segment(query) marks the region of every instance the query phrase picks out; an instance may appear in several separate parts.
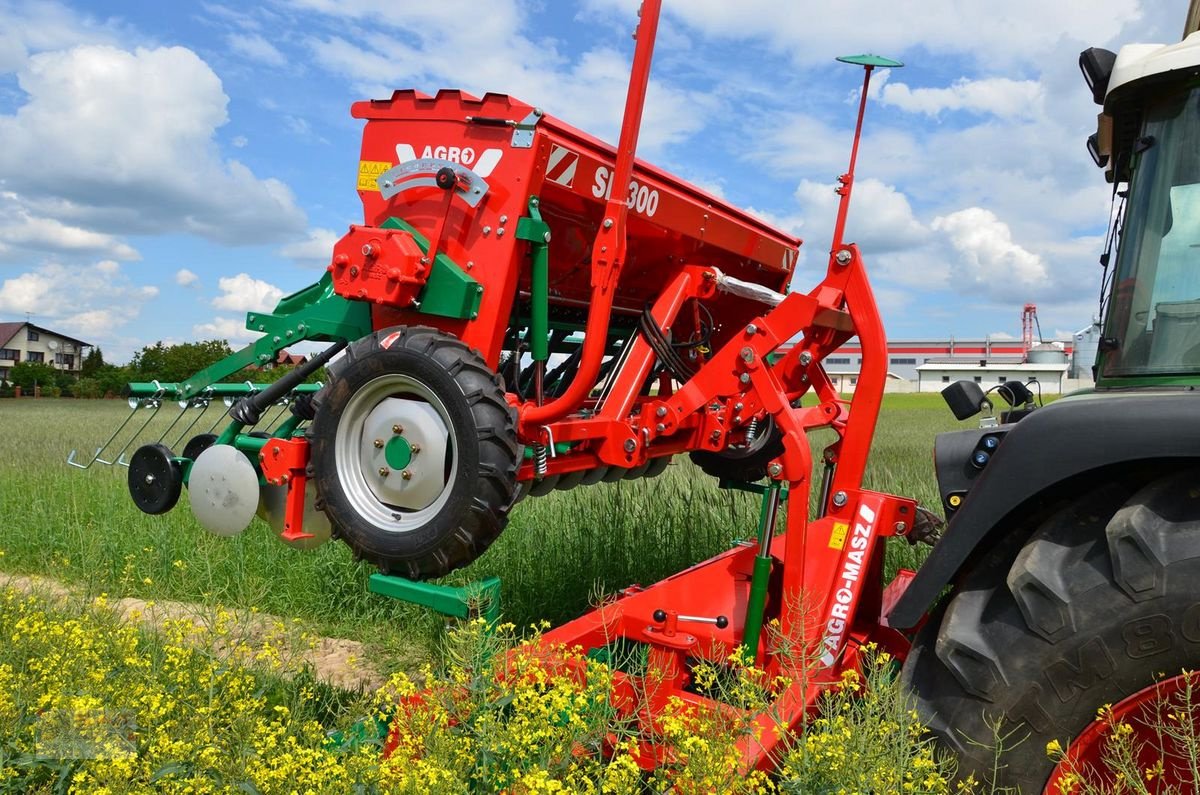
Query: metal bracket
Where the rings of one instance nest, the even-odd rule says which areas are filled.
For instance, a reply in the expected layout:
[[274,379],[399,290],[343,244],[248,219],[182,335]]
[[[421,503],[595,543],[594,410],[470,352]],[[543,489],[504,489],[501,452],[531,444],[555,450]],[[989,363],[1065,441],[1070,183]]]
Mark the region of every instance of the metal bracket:
[[535,127],[540,119],[544,116],[544,112],[539,108],[534,108],[529,115],[519,122],[513,123],[514,128],[510,144],[512,148],[531,148],[533,144]]
[[477,615],[483,617],[491,627],[500,619],[500,578],[491,577],[459,587],[417,582],[394,576],[376,573],[369,576],[369,591],[391,598],[424,606],[444,615],[464,619]]
[[440,169],[449,168],[453,170],[458,181],[455,190],[467,205],[473,208],[480,203],[489,190],[487,182],[475,172],[460,164],[444,159],[431,157],[407,161],[399,164],[379,175],[377,181],[382,197],[387,200],[404,191],[414,187],[437,187],[436,174]]

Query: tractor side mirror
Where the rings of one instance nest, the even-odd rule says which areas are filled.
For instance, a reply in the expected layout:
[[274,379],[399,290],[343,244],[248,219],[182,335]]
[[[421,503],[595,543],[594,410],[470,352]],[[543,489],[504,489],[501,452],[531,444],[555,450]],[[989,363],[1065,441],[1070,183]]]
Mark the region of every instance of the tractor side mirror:
[[1016,407],[1029,404],[1033,402],[1033,394],[1025,385],[1019,381],[1008,381],[998,386],[996,390],[1001,397],[1011,406]]
[[972,381],[961,380],[953,383],[940,392],[957,420],[965,420],[984,410],[990,410],[993,406],[987,399],[983,390],[980,385]]

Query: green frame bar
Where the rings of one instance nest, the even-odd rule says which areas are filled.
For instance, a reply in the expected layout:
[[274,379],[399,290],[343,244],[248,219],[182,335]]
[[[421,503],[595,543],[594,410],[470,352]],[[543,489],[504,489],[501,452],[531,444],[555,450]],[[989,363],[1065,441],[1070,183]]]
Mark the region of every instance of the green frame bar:
[[491,627],[498,622],[500,615],[500,594],[501,582],[498,577],[490,577],[462,586],[452,586],[418,582],[395,576],[376,573],[369,577],[369,590],[373,593],[426,607],[446,616],[465,619],[478,615],[484,618]]

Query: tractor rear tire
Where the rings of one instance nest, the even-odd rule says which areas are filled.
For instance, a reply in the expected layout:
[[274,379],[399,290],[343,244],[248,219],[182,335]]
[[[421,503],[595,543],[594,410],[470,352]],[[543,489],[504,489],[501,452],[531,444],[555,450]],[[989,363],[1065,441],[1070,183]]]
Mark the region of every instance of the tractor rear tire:
[[[1144,486],[1109,483],[1048,516],[1025,541],[1016,533],[995,547],[965,576],[949,600],[919,632],[903,670],[902,682],[914,696],[918,713],[940,742],[959,756],[959,777],[974,773],[976,780],[998,787],[1018,787],[1025,793],[1042,792],[1054,765],[1045,748],[1054,739],[1066,749],[1105,704],[1115,704],[1160,679],[1200,663],[1200,469],[1156,478]],[[993,775],[995,738],[1007,736],[999,766]]]
[[705,451],[694,451],[689,454],[692,461],[705,473],[718,479],[742,482],[755,482],[767,478],[767,468],[771,461],[784,453],[783,438],[771,418],[767,417],[754,440],[747,444],[731,446],[719,452]]
[[500,535],[515,499],[518,458],[515,411],[507,404],[500,379],[475,352],[454,337],[434,329],[414,326],[383,329],[352,344],[332,369],[328,385],[313,398],[315,415],[307,434],[311,448],[309,475],[316,485],[319,506],[329,518],[336,534],[359,556],[385,571],[416,580],[441,576],[474,560]]

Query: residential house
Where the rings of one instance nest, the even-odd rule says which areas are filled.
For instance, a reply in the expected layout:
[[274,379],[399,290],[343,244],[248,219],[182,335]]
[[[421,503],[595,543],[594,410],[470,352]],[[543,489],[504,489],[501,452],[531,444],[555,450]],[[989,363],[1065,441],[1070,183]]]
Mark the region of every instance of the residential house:
[[65,371],[79,376],[86,347],[91,348],[92,344],[80,340],[25,321],[0,322],[0,381],[7,381],[11,367],[18,362],[36,362],[48,364],[57,370]]

